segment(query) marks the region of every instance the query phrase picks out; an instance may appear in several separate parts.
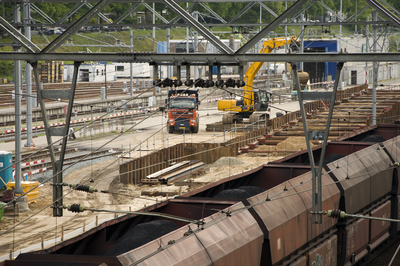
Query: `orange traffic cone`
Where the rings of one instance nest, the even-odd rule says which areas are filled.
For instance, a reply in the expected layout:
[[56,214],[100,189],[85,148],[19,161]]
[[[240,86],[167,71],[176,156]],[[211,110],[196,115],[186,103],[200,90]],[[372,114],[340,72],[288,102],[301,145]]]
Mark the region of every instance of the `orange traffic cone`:
[[35,145],[34,144],[32,139],[31,141],[30,150],[34,150]]

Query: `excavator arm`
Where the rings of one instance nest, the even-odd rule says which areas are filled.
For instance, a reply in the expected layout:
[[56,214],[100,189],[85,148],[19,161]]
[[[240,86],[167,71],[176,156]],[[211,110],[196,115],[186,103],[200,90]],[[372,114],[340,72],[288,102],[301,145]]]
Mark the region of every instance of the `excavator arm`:
[[[264,62],[255,62],[250,65],[244,77],[244,81],[246,85],[243,88],[243,100],[238,102],[235,98],[230,99],[226,99],[218,101],[218,111],[227,111],[243,113],[251,113],[255,111],[255,96],[252,88],[254,79],[257,73],[260,69]],[[292,36],[291,38],[287,38],[283,37],[270,39],[264,42],[262,47],[258,53],[271,53],[273,49],[277,48],[284,45],[294,42],[298,45],[298,41],[296,37]]]
[[[264,62],[253,62],[248,69],[244,77],[245,84],[244,88],[243,99],[244,105],[249,106],[253,105],[254,99],[254,94],[252,91],[253,82],[256,75],[260,69]],[[283,37],[279,38],[275,38],[264,41],[263,45],[259,52],[260,53],[271,53],[273,49],[288,44],[292,43],[292,41],[298,42],[295,36],[290,37],[292,38],[287,38]]]

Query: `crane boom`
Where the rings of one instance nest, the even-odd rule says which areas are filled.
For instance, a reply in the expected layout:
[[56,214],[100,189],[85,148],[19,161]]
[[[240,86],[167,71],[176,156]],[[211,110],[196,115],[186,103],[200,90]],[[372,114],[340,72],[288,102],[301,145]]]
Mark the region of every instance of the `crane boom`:
[[[223,115],[223,123],[233,123],[233,121],[239,121],[245,118],[253,118],[250,120],[255,120],[254,112],[259,111],[263,111],[264,113],[259,116],[267,117],[266,110],[267,112],[269,98],[265,89],[255,90],[253,88],[253,80],[263,64],[263,62],[253,62],[248,69],[244,77],[245,87],[244,85],[242,99],[238,100],[234,98],[224,99],[218,101],[218,110],[229,112]],[[291,44],[291,50],[297,50],[299,42],[295,36],[288,38],[284,37],[274,38],[264,41],[262,48],[260,49],[259,53],[271,53],[274,49],[284,45]]]

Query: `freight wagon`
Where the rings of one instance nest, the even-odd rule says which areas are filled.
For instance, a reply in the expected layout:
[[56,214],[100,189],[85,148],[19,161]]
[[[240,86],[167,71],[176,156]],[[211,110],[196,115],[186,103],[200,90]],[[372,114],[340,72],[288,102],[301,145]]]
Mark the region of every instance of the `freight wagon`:
[[[312,208],[311,174],[307,151],[302,151],[279,160],[227,178],[166,201],[144,208],[141,212],[151,212],[159,216],[151,216],[128,214],[109,221],[78,236],[44,250],[19,255],[15,261],[3,261],[0,265],[99,265],[190,265],[269,265],[312,266],[357,265],[366,260],[390,240],[398,237],[399,224],[359,218],[334,219],[324,215],[321,224],[313,224],[311,212]],[[400,195],[398,165],[400,154],[399,125],[378,125],[350,134],[341,141],[332,141],[328,143],[322,171],[322,210],[339,209],[348,213],[385,218],[399,219],[399,199]],[[320,160],[321,146],[313,149],[315,161]]]

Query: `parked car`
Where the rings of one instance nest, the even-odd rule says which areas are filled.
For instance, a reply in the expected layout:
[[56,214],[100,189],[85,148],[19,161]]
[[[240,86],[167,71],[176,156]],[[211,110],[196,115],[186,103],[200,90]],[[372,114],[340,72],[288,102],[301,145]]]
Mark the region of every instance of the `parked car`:
[[86,27],[80,27],[82,28],[78,29],[78,33],[84,33],[86,31]]
[[51,35],[55,34],[55,30],[54,29],[50,29],[45,32],[43,33],[46,35]]

